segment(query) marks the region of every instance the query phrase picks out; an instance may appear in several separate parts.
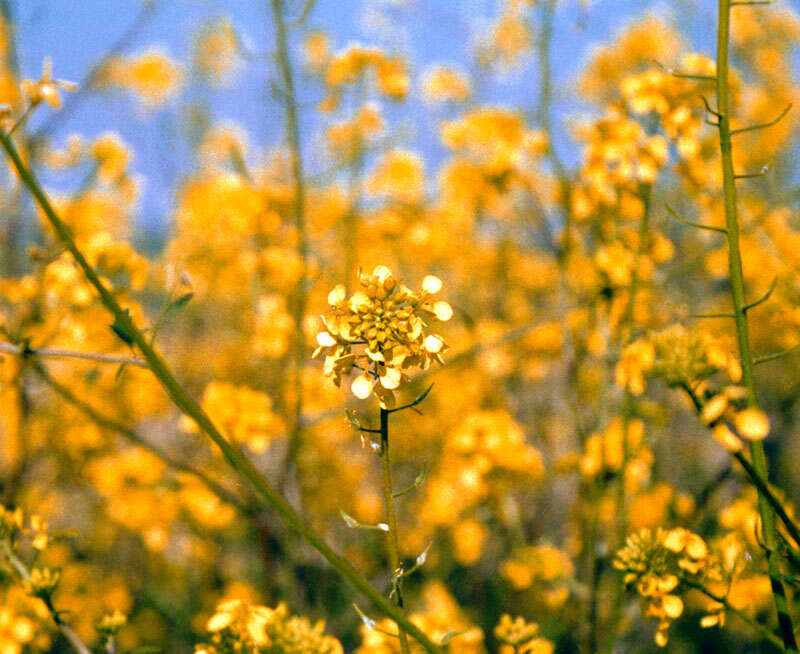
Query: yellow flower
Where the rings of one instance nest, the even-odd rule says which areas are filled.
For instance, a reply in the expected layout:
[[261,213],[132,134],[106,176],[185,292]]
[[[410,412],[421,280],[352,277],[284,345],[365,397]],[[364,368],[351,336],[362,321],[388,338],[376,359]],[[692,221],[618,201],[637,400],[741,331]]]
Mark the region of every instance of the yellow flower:
[[743,437],[749,440],[762,440],[768,435],[770,427],[767,415],[759,408],[754,407],[738,412],[734,418],[734,423],[739,434]]
[[35,106],[43,101],[49,105],[52,109],[59,109],[62,103],[59,90],[64,90],[69,92],[73,92],[77,90],[77,86],[72,82],[52,78],[52,62],[50,58],[45,58],[43,66],[43,72],[41,78],[35,81],[30,79],[23,80],[22,85],[23,92],[31,106]]
[[345,288],[339,285],[331,291],[328,298],[331,309],[322,319],[327,329],[317,335],[318,346],[313,356],[325,355],[324,373],[340,385],[342,377],[348,375],[355,369],[362,371],[351,384],[352,394],[363,400],[375,392],[384,407],[394,406],[394,391],[408,379],[405,370],[412,367],[426,368],[434,361],[443,362],[441,355],[447,347],[442,336],[426,333],[425,327],[433,320],[446,321],[453,315],[449,303],[434,300],[433,296],[441,287],[441,280],[432,276],[425,277],[421,291],[415,293],[395,279],[387,267],[378,265],[370,275],[359,273],[359,281],[362,288],[346,300]]

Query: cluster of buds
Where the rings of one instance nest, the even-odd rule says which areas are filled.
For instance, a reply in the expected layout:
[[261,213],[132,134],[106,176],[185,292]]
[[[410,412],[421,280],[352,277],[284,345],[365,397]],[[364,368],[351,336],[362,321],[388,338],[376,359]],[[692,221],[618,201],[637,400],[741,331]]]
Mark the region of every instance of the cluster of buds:
[[426,332],[431,321],[448,321],[454,312],[447,302],[435,300],[433,296],[441,289],[442,283],[437,277],[429,275],[424,278],[421,291],[415,293],[394,277],[386,266],[377,266],[370,275],[359,272],[359,281],[362,288],[347,299],[345,288],[339,284],[328,296],[330,310],[322,319],[327,329],[317,335],[318,346],[313,356],[325,356],[324,374],[333,379],[337,386],[356,369],[361,371],[351,384],[353,395],[364,400],[374,392],[383,408],[392,408],[395,404],[394,391],[409,379],[405,371],[413,367],[425,369],[434,361],[443,363],[442,353],[448,348],[440,335]]
[[770,431],[769,419],[764,411],[757,407],[742,408],[746,398],[746,393],[744,388],[737,386],[729,386],[712,396],[703,404],[700,415],[703,422],[711,427],[714,438],[731,452],[739,452],[743,447],[743,439],[751,441],[764,439]]
[[104,615],[96,624],[95,627],[96,631],[103,637],[112,639],[127,622],[127,617],[121,612],[117,610],[112,613]]
[[503,614],[494,630],[495,637],[501,645],[500,653],[509,652],[531,654],[552,654],[554,647],[552,643],[544,638],[538,637],[539,628],[536,623],[530,623],[521,617],[512,618],[509,614]]
[[26,592],[30,595],[44,600],[49,601],[58,585],[61,578],[61,573],[59,570],[47,568],[33,568],[30,572],[29,578],[24,581],[23,586]]
[[673,325],[646,338],[637,340],[626,347],[616,370],[616,382],[637,396],[645,391],[645,377],[663,377],[669,386],[694,386],[719,371],[724,371],[734,383],[738,383],[742,375],[741,364],[734,354],[709,332],[698,329],[689,330],[680,325]]
[[289,615],[286,605],[281,603],[276,609],[246,604],[237,598],[220,603],[205,627],[211,635],[211,643],[195,647],[195,654],[237,654],[243,652],[255,654],[265,654],[275,652],[306,652],[310,654],[342,654],[343,650],[338,640],[324,634],[324,621],[312,626],[306,618]]
[[[629,536],[624,547],[617,552],[613,566],[625,573],[624,580],[627,585],[633,584],[644,602],[646,616],[658,619],[658,628],[655,637],[656,644],[662,647],[668,643],[667,632],[672,621],[680,616],[684,609],[683,601],[676,591],[682,580],[701,580],[719,581],[721,577],[719,562],[711,553],[706,543],[700,536],[682,528],[666,530],[660,528],[656,530],[645,529]],[[705,627],[721,624],[721,608],[715,605],[712,609],[713,615],[704,617],[700,624]]]

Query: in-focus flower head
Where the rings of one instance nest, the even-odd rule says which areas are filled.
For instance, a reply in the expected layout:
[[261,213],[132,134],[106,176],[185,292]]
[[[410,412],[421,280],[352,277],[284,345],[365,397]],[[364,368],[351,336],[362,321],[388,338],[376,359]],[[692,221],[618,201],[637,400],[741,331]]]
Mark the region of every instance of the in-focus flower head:
[[425,370],[434,360],[443,363],[442,354],[448,348],[442,336],[428,331],[428,325],[434,321],[448,321],[454,312],[447,302],[435,300],[433,296],[441,289],[442,281],[431,275],[425,277],[420,291],[414,292],[395,278],[386,266],[379,265],[369,274],[359,273],[360,289],[347,300],[344,286],[339,285],[330,292],[328,299],[331,309],[322,319],[327,329],[317,335],[318,347],[313,356],[325,355],[324,373],[340,386],[342,378],[357,370],[362,371],[352,383],[351,389],[358,398],[365,399],[375,392],[384,408],[391,408],[395,401],[393,392],[408,378],[404,371],[415,366]]

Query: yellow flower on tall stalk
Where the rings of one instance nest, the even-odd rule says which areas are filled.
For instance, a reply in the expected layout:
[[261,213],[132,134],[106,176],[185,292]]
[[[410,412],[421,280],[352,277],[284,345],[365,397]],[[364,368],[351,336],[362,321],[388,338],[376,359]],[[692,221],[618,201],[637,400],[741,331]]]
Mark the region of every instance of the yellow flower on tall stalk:
[[356,397],[364,399],[375,393],[384,409],[395,405],[394,391],[408,380],[407,370],[414,367],[427,369],[434,360],[443,364],[442,353],[448,349],[443,337],[428,330],[429,325],[435,321],[447,321],[453,316],[453,310],[447,302],[433,299],[442,287],[441,279],[431,275],[425,277],[420,291],[414,292],[395,278],[386,266],[379,265],[369,274],[359,273],[360,288],[347,300],[344,286],[339,285],[327,296],[331,310],[322,318],[327,330],[317,334],[318,347],[313,356],[325,355],[324,373],[339,386],[343,377],[349,376],[355,369],[361,371],[351,384],[351,390]]

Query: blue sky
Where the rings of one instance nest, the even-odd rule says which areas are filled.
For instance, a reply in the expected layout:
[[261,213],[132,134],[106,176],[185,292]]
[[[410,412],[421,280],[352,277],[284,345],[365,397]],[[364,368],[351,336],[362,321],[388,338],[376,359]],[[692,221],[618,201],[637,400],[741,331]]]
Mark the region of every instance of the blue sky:
[[[193,35],[204,19],[228,15],[251,49],[265,54],[248,62],[233,86],[224,90],[192,87],[182,97],[202,97],[216,120],[237,122],[247,130],[252,144],[263,147],[280,142],[282,134],[281,109],[266,87],[275,72],[268,54],[273,42],[267,1],[162,0],[126,51],[137,52],[155,43],[181,62],[189,60]],[[336,49],[353,41],[399,48],[408,54],[416,74],[435,62],[451,62],[469,69],[473,40],[497,13],[497,0],[329,0],[318,0],[307,26],[327,30]],[[144,192],[139,212],[142,225],[162,229],[167,227],[173,204],[171,191],[189,170],[179,102],[146,115],[127,94],[92,95],[52,133],[57,144],[75,131],[89,138],[109,130],[118,132],[135,150],[133,169],[144,178]],[[38,77],[44,56],[52,56],[57,77],[79,81],[133,22],[142,7],[138,0],[19,0],[15,1],[21,66],[24,75]],[[566,91],[594,48],[605,43],[629,21],[651,13],[674,17],[689,35],[695,49],[713,52],[715,0],[563,0],[559,9],[553,42],[554,72],[557,86]],[[412,97],[399,107],[386,107],[390,124],[401,128],[405,145],[421,150],[434,167],[443,156],[430,110]],[[537,87],[535,67],[482,87],[482,102],[532,109]],[[320,97],[313,83],[301,84],[304,106],[303,137],[312,146],[322,126],[311,107]],[[565,119],[580,107],[568,96],[554,108],[555,126],[563,131]],[[564,136],[558,146],[568,159],[574,160],[577,153]],[[47,116],[39,114],[31,122],[32,129]]]

